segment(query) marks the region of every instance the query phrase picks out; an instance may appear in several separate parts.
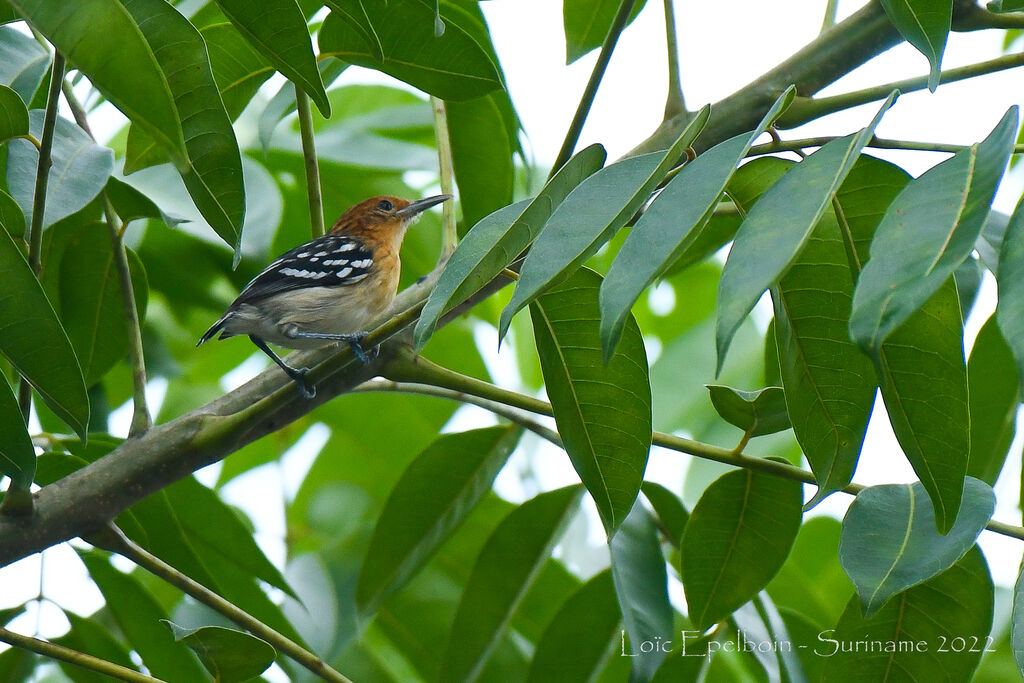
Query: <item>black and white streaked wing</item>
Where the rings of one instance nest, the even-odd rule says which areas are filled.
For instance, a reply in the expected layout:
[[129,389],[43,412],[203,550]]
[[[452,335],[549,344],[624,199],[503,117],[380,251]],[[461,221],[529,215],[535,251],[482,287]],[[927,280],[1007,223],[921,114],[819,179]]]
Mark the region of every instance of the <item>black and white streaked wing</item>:
[[282,292],[309,287],[331,287],[352,285],[366,278],[373,266],[373,253],[358,239],[351,236],[328,234],[301,245],[287,252],[273,262],[249,283],[236,300],[236,304],[248,302]]

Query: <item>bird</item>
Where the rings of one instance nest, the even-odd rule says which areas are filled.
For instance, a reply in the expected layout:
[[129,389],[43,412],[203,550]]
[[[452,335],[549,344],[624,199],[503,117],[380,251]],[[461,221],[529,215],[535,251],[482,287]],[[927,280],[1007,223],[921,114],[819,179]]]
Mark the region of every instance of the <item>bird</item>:
[[399,251],[408,227],[426,210],[451,198],[447,193],[413,201],[393,196],[377,196],[362,201],[345,210],[326,234],[299,245],[280,256],[247,284],[225,312],[199,339],[197,347],[220,333],[219,340],[244,334],[295,382],[302,396],[308,399],[315,397],[315,388],[305,380],[309,369],[291,367],[269,347],[268,343],[292,349],[312,349],[343,342],[348,344],[358,359],[365,364],[369,359],[359,343],[366,335],[365,325],[388,309],[397,294],[400,271]]

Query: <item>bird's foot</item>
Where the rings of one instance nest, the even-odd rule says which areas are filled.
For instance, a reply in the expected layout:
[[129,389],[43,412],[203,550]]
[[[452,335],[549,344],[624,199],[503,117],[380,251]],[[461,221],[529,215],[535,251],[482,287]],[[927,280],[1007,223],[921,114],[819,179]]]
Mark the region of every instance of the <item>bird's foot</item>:
[[307,383],[306,376],[309,372],[309,368],[304,368],[293,369],[293,372],[288,373],[297,386],[301,395],[307,400],[315,397],[316,391],[315,386],[310,383]]

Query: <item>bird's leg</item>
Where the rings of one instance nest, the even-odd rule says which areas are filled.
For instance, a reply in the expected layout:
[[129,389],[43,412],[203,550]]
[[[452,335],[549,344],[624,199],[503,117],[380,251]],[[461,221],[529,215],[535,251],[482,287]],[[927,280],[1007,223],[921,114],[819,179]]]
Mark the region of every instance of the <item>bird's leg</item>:
[[262,339],[253,335],[249,335],[249,339],[261,350],[271,358],[297,385],[302,396],[307,399],[313,398],[316,392],[315,387],[307,384],[305,380],[305,377],[309,370],[308,368],[294,368],[285,363],[274,351],[270,349]]
[[365,365],[375,358],[380,349],[377,346],[371,353],[372,358],[366,354],[360,344],[360,341],[367,336],[367,332],[361,332],[350,334],[340,334],[309,332],[297,329],[294,325],[282,330],[286,337],[297,339],[316,339],[340,342],[345,342],[350,346],[354,354],[361,363]]

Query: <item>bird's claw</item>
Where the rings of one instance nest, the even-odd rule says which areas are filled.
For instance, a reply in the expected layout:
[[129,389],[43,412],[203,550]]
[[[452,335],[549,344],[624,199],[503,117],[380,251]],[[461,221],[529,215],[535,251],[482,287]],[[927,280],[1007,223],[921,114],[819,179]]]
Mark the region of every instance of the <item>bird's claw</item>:
[[292,378],[298,388],[301,395],[307,400],[315,397],[316,393],[315,386],[307,383],[305,378],[309,371],[309,368],[301,368],[296,370]]

